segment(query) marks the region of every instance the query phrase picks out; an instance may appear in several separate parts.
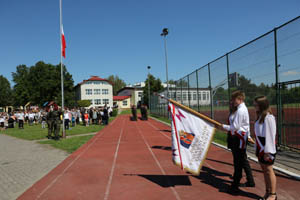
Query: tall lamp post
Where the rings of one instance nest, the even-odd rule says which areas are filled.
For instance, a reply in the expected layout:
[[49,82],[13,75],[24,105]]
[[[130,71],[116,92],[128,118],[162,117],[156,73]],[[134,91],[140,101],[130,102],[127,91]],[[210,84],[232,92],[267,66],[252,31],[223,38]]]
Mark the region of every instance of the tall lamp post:
[[165,54],[166,70],[166,74],[167,90],[167,98],[169,98],[169,91],[168,76],[168,69],[167,54],[167,50],[166,41],[166,37],[168,34],[168,28],[164,28],[162,31],[161,36],[165,37],[164,38],[164,42]]
[[151,66],[149,66],[147,67],[148,71],[148,102],[149,112],[151,112],[151,105],[150,90],[150,70]]

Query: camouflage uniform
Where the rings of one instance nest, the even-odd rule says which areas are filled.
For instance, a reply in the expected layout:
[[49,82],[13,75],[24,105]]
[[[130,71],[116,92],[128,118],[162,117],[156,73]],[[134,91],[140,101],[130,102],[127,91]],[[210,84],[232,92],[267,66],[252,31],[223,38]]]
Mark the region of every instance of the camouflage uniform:
[[48,132],[48,136],[46,136],[50,139],[52,136],[53,131],[54,133],[54,139],[59,140],[60,125],[61,121],[60,118],[61,112],[56,110],[52,111],[49,111],[47,115]]

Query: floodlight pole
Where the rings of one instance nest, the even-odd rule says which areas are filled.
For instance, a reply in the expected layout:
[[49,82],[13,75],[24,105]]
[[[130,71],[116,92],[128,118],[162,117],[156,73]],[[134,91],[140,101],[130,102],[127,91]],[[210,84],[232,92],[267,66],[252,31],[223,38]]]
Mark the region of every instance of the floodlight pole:
[[146,67],[148,68],[148,102],[149,112],[151,112],[151,104],[150,89],[150,70],[151,66]]
[[167,98],[169,98],[169,91],[168,76],[168,66],[167,51],[166,37],[168,34],[168,28],[164,28],[162,31],[164,32],[160,33],[162,34],[160,35],[164,37],[164,42],[165,56],[166,70],[166,74],[167,90]]

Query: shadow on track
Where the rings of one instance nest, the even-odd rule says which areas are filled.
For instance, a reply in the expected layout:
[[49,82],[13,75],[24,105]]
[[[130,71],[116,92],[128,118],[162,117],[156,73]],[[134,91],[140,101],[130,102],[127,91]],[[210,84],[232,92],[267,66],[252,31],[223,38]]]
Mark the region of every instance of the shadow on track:
[[172,147],[166,146],[152,146],[151,148],[155,149],[159,149],[168,151],[172,151]]
[[[229,188],[231,184],[231,181],[225,180],[221,178],[216,177],[219,176],[224,176],[222,177],[229,176],[230,178],[231,174],[226,173],[222,172],[203,166],[201,170],[201,172],[199,176],[192,176],[194,177],[200,180],[201,180],[201,182],[212,186],[218,189],[220,193],[221,192],[226,193]],[[250,192],[248,192],[241,190],[238,196],[243,196],[248,197],[252,199],[258,199],[260,196]]]
[[138,176],[146,179],[162,187],[166,187],[183,186],[190,186],[192,185],[189,178],[189,175],[156,175],[138,174],[124,174],[124,176]]

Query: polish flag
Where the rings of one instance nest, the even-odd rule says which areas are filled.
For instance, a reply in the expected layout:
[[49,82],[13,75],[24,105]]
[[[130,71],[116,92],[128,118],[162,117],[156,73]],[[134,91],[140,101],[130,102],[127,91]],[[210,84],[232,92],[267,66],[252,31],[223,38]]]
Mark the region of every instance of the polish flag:
[[61,46],[62,56],[65,58],[66,57],[65,54],[66,43],[63,29],[63,26],[61,26],[61,42],[62,42]]

